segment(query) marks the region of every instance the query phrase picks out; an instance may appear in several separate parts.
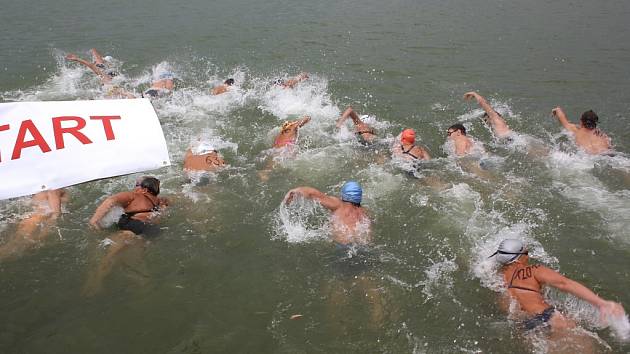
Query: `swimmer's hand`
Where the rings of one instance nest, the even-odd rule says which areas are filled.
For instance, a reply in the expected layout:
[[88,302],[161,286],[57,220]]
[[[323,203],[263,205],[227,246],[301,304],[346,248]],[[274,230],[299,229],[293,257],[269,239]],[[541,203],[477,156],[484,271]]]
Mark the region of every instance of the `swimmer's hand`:
[[552,108],[551,114],[555,117],[564,116],[565,114],[562,109],[561,107],[557,107],[553,109]]
[[101,228],[99,224],[98,225],[98,221],[91,219],[89,222],[89,226],[92,230],[97,231],[101,230]]
[[611,317],[616,318],[624,316],[625,312],[621,304],[611,301],[604,301],[599,307],[600,317],[600,321],[606,324],[607,317]]
[[78,59],[78,58],[75,54],[71,53],[67,54],[65,58],[68,60],[70,60],[74,61]]
[[477,99],[478,95],[476,92],[472,91],[464,94],[463,98],[466,100],[468,100]]

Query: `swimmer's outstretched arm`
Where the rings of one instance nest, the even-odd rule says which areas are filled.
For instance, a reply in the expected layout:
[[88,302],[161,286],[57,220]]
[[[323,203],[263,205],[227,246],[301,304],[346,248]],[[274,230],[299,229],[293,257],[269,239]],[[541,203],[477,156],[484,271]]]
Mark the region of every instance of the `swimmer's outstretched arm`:
[[133,192],[121,192],[109,197],[102,202],[100,206],[96,209],[94,214],[89,221],[89,224],[96,229],[100,229],[98,224],[111,208],[117,205],[125,207],[134,200],[134,196]]
[[621,316],[625,314],[625,312],[621,304],[603,299],[597,295],[592,291],[583,285],[560,274],[544,266],[540,266],[534,274],[536,279],[541,283],[549,285],[562,291],[567,292],[583,300],[588,302],[599,309],[602,321],[606,315]]
[[339,198],[329,196],[314,188],[310,187],[299,187],[289,191],[284,198],[284,203],[289,204],[296,195],[301,195],[305,198],[312,199],[320,203],[324,207],[332,211],[337,209],[343,204]]
[[283,87],[293,88],[300,82],[305,80],[309,78],[308,73],[304,72],[301,73],[295,77],[288,80],[284,83]]
[[554,117],[556,117],[563,127],[573,133],[576,133],[578,128],[575,124],[569,122],[569,121],[561,107],[555,107],[551,112]]
[[506,135],[510,133],[510,129],[505,121],[493,108],[487,101],[484,97],[478,94],[477,92],[472,91],[464,94],[464,99],[468,100],[475,99],[479,105],[487,114],[491,125],[496,134],[502,136]]
[[97,67],[94,63],[89,62],[83,59],[78,57],[75,54],[71,53],[67,55],[66,56],[67,61],[68,60],[77,62],[87,67],[97,75],[101,78],[101,80],[108,82],[112,80],[106,76],[101,70],[101,69]]

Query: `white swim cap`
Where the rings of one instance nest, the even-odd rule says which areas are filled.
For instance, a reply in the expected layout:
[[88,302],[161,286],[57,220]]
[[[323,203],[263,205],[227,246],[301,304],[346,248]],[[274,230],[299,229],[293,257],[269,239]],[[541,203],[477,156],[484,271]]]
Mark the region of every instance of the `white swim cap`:
[[103,59],[103,60],[107,61],[111,61],[113,58],[111,56],[107,55],[108,56],[104,56]]
[[211,144],[206,142],[199,142],[197,146],[192,149],[193,154],[197,155],[201,155],[206,154],[210,152],[216,151],[215,147]]
[[496,261],[502,264],[505,265],[512,263],[518,259],[522,255],[528,254],[522,241],[515,239],[504,239],[500,244],[498,250],[493,254],[490,257],[496,256]]
[[369,115],[361,115],[359,118],[363,121],[364,121],[369,118]]

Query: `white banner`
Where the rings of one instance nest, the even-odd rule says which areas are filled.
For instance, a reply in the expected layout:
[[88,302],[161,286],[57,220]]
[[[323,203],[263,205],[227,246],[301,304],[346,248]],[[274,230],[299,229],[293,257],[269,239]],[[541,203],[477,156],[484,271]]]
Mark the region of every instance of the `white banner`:
[[64,101],[50,102],[21,102],[0,104],[0,200],[8,198],[32,194],[47,189],[54,189],[97,179],[155,169],[170,165],[166,142],[157,116],[149,99],[127,99],[121,100]]

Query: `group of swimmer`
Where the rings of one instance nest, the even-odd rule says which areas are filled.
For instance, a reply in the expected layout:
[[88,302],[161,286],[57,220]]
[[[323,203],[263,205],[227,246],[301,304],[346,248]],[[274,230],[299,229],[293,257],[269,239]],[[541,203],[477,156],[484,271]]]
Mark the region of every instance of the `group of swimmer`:
[[[138,95],[129,91],[117,84],[113,84],[113,79],[119,75],[119,74],[113,66],[113,59],[109,56],[103,56],[97,49],[93,48],[91,50],[92,61],[81,58],[72,53],[67,54],[65,58],[70,61],[78,63],[90,69],[94,74],[98,76],[105,91],[105,98],[160,98],[170,95],[176,87],[178,81],[174,73],[170,71],[162,72],[152,81],[150,86]],[[274,80],[273,84],[285,88],[292,88],[302,81],[308,79],[308,74],[304,72],[292,78],[286,79],[278,79]],[[235,83],[234,78],[229,78],[214,87],[209,91],[213,95],[219,95],[228,92]]]
[[[541,291],[544,286],[550,286],[571,294],[595,306],[602,317],[626,315],[620,304],[602,299],[586,287],[544,266],[529,264],[527,246],[520,240],[504,239],[493,256],[500,266],[509,299],[518,305],[526,318],[520,322],[526,331],[541,327],[550,327],[553,336],[564,336],[577,325],[546,301]],[[113,207],[121,207],[124,211],[116,223],[119,232],[108,237],[111,242],[107,253],[89,277],[84,290],[86,294],[93,294],[99,291],[115,260],[116,255],[129,246],[150,240],[159,232],[158,219],[171,204],[168,199],[160,197],[160,182],[156,177],[146,176],[137,179],[134,189],[109,196],[98,206],[88,224],[96,230],[102,228],[103,219]],[[338,247],[345,249],[367,247],[372,241],[372,221],[362,202],[363,190],[357,181],[348,181],[342,186],[340,197],[328,195],[312,187],[303,186],[292,189],[286,193],[283,203],[289,204],[298,198],[306,198],[318,203],[330,212],[331,238]],[[43,240],[61,213],[61,205],[68,199],[65,190],[43,191],[33,196],[33,213],[18,226],[15,237],[0,247],[0,260]],[[577,147],[589,154],[605,154],[611,150],[611,139],[597,127],[598,117],[593,111],[584,112],[578,125],[571,123],[561,108],[552,109],[552,114],[573,137]],[[200,141],[185,152],[183,166],[184,173],[215,172],[228,165],[218,150],[209,143]],[[108,60],[92,48],[92,62],[68,53],[66,58],[86,66],[98,76],[111,96],[131,98],[137,96],[110,83],[117,74],[108,64]],[[390,148],[393,157],[413,161],[430,160],[431,156],[425,147],[416,144],[416,132],[408,127],[397,136]],[[503,117],[478,92],[468,92],[463,95],[465,100],[475,100],[485,113],[483,117],[498,139],[510,139],[513,133]],[[283,123],[272,145],[274,150],[293,153],[297,145],[299,129],[310,122],[310,117],[305,116],[299,119]],[[341,128],[349,119],[352,123],[358,140],[364,144],[372,144],[378,139],[378,132],[371,126],[352,107],[348,107],[336,121],[336,128]],[[450,126],[446,132],[447,139],[452,142],[456,156],[461,157],[471,154],[475,146],[474,140],[468,136],[464,125],[458,123]],[[170,73],[159,77],[141,96],[162,97],[175,89],[174,76]],[[277,80],[274,84],[289,89],[308,79],[308,74],[302,73],[288,80]],[[217,95],[227,92],[234,83],[234,79],[227,79],[224,83],[213,88],[212,94]],[[259,175],[262,180],[268,179],[274,160],[270,159]]]

